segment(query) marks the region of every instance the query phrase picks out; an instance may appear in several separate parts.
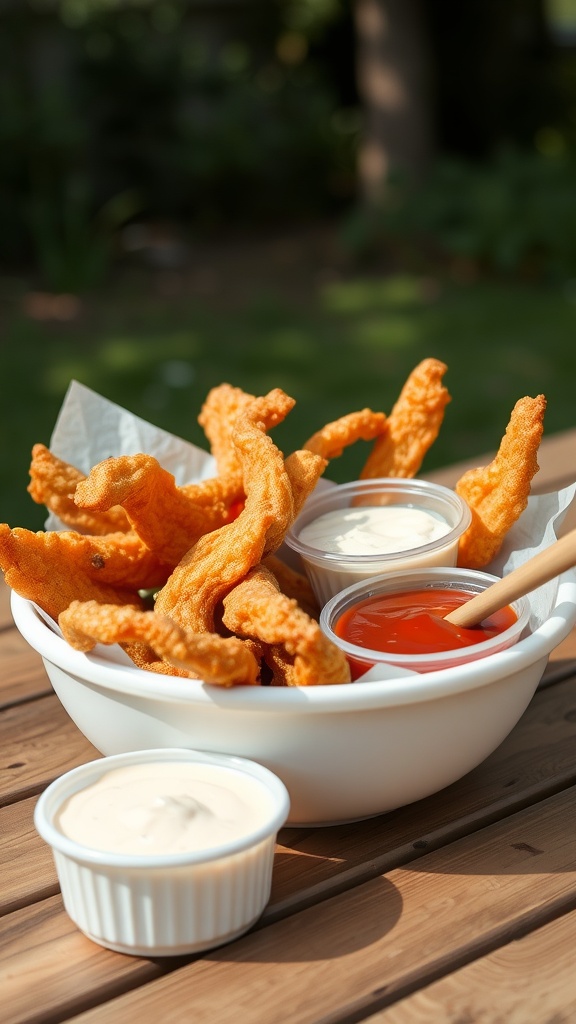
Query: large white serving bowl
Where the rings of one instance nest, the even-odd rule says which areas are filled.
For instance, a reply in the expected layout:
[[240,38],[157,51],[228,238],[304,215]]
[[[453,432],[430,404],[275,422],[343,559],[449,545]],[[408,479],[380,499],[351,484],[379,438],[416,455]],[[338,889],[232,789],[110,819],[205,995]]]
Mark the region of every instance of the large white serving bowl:
[[33,604],[13,593],[12,610],[17,629],[42,658],[55,691],[72,720],[98,750],[107,755],[155,747],[185,747],[240,756],[259,762],[280,777],[289,791],[291,809],[288,823],[323,825],[373,816],[410,803],[443,789],[481,763],[508,735],[528,705],[544,672],[550,652],[567,636],[576,623],[576,583],[568,573],[560,579],[555,605],[546,621],[512,648],[458,667],[421,674],[400,675],[383,681],[295,688],[239,687],[225,689],[199,681],[155,674],[134,667],[119,648],[100,646],[87,655],[73,650],[43,619]]

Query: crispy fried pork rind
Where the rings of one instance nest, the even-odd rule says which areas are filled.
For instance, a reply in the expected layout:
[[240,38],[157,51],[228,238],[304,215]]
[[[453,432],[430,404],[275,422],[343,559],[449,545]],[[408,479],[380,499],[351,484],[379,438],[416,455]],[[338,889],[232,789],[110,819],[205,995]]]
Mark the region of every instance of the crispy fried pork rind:
[[350,669],[344,654],[323,634],[318,623],[304,612],[295,601],[280,592],[278,583],[272,573],[262,563],[249,572],[246,578],[234,587],[224,598],[223,622],[235,634],[257,640],[265,644],[264,659],[273,673],[273,685],[296,686],[345,683],[350,681]]
[[130,525],[123,508],[109,506],[105,511],[94,512],[79,507],[75,504],[74,497],[77,485],[85,479],[85,475],[75,467],[57,458],[44,444],[35,444],[32,450],[32,458],[29,471],[31,479],[27,489],[35,502],[42,504],[66,525],[81,532],[96,535],[130,530]]
[[54,619],[74,600],[94,600],[104,603],[142,605],[138,592],[142,575],[131,561],[129,551],[124,558],[120,551],[102,554],[101,538],[89,538],[72,531],[33,532],[22,528],[11,529],[7,524],[0,524],[0,565],[7,584],[23,597],[35,602]]
[[305,449],[301,449],[291,453],[285,460],[284,466],[291,484],[294,507],[294,518],[299,514],[305,502],[314,489],[327,464],[327,460],[318,454]]
[[[221,686],[261,683],[288,686],[347,683],[351,677],[344,654],[323,635],[318,623],[319,608],[308,579],[277,557],[286,533],[330,461],[356,440],[376,440],[361,476],[414,476],[439,430],[450,397],[441,380],[447,367],[436,359],[426,359],[411,373],[389,417],[366,409],[344,416],[314,433],[303,448],[285,457],[267,433],[291,411],[295,401],[278,388],[258,399],[226,383],[210,392],[199,416],[217,466],[217,477],[181,487],[151,454],[122,455],[97,464],[87,476],[56,457],[43,445],[33,446],[29,493],[71,528],[60,532],[33,532],[0,524],[0,567],[9,586],[59,620],[67,641],[78,649],[88,651],[98,643],[119,643],[137,666],[152,672],[198,679]],[[543,427],[545,396],[518,401],[494,462],[464,475],[455,488],[472,509],[472,524],[460,542],[459,564],[483,568],[497,554],[505,534],[526,506]],[[147,610],[142,593],[157,592],[153,611]]]
[[427,358],[418,365],[409,376],[387,420],[387,429],[377,438],[360,475],[363,480],[379,477],[391,477],[412,478],[418,473],[426,454],[438,435],[444,416],[445,408],[450,399],[449,392],[441,381],[448,367],[442,362],[433,358]]
[[310,617],[318,619],[320,612],[320,607],[313,589],[307,577],[290,566],[276,555],[269,555],[264,559],[262,564],[273,574],[279,586],[280,591],[288,597],[296,600],[298,604]]
[[232,436],[238,416],[256,397],[226,382],[211,389],[203,404],[198,420],[203,429],[209,443],[211,453],[215,460],[220,478],[235,482],[241,489],[242,483],[242,468]]
[[216,607],[223,596],[267,554],[274,553],[294,519],[294,504],[291,485],[282,454],[265,431],[282,421],[293,406],[295,401],[278,388],[265,396],[255,399],[238,415],[233,436],[242,467],[246,498],[244,507],[237,519],[202,537],[183,558],[157,596],[156,610],[194,632],[214,632]]
[[95,601],[82,602],[74,601],[60,615],[58,621],[64,637],[73,648],[83,651],[92,650],[97,643],[110,644],[119,643],[139,667],[165,674],[180,675],[223,686],[257,683],[259,676],[259,665],[249,646],[236,637],[225,637],[210,633],[193,634],[155,611],[142,611],[134,608],[102,604]]
[[[306,578],[285,566],[274,554],[325,469],[328,460],[318,453],[304,448],[284,457],[267,433],[292,410],[295,401],[278,388],[258,399],[225,385],[211,393],[201,416],[222,476],[182,487],[150,454],[119,456],[101,461],[87,476],[55,457],[42,445],[34,446],[31,491],[36,500],[43,500],[55,513],[76,523],[79,529],[37,533],[0,526],[0,563],[8,583],[59,621],[67,642],[79,650],[90,650],[98,643],[119,643],[136,665],[149,671],[199,679],[222,686],[259,683],[261,663],[278,684],[294,685],[348,680],[347,670],[339,663],[340,655],[318,630],[316,601]],[[281,612],[294,620],[287,642],[266,643],[258,634],[234,636],[222,622],[222,599],[264,557],[292,596],[282,593],[275,576],[262,567],[274,592],[273,609],[277,625]],[[146,609],[141,592],[158,591],[153,612]],[[94,534],[79,532],[93,523],[98,527]],[[310,615],[297,603],[295,595],[314,613]]]
[[470,568],[483,568],[496,556],[507,533],[526,508],[533,478],[538,470],[537,454],[542,437],[546,400],[542,394],[535,398],[523,397],[514,406],[509,423],[494,460],[487,466],[473,469],[465,473],[456,484],[455,491],[466,501],[472,512],[472,523],[459,540],[458,565]]
[[320,455],[327,460],[339,457],[345,448],[359,440],[370,441],[385,434],[387,430],[387,418],[383,412],[375,412],[367,408],[360,411],[347,414],[338,419],[327,424],[309,438],[303,447]]
[[218,528],[227,522],[231,502],[242,494],[242,488],[217,478],[184,487],[177,486],[173,475],[163,468],[154,457],[146,454],[135,454],[106,459],[94,467],[86,478],[77,484],[74,501],[80,508],[102,513],[114,506],[121,506],[133,530],[162,561],[174,567],[203,534]]

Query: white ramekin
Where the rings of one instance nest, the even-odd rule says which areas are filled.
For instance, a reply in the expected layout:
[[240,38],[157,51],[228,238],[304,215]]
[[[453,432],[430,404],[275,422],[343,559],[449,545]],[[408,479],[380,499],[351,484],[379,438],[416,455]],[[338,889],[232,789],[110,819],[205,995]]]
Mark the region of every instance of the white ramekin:
[[[83,764],[54,781],[39,798],[33,819],[38,833],[52,848],[65,908],[77,927],[94,942],[120,952],[151,957],[192,953],[218,946],[241,935],[259,918],[270,896],[276,834],[288,817],[289,799],[285,786],[270,770],[243,758],[182,749],[161,748],[114,755]],[[74,793],[91,784],[109,770],[137,763],[184,761],[222,766],[231,775],[245,774],[262,787],[263,804],[270,806],[264,824],[248,835],[224,845],[190,853],[147,856],[108,853],[86,847],[64,835],[57,825],[57,815],[64,802]]]

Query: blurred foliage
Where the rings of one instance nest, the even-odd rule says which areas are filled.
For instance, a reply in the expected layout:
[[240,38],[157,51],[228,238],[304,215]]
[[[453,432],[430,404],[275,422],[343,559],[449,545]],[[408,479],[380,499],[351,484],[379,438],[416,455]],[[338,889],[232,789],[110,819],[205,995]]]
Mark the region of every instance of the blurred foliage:
[[[147,420],[205,447],[207,443],[196,417],[209,389],[225,380],[260,395],[279,385],[298,400],[293,412],[274,431],[274,439],[286,453],[301,445],[320,426],[354,409],[369,407],[389,412],[410,370],[423,358],[434,355],[448,364],[446,383],[452,396],[440,435],[427,456],[424,470],[496,449],[516,400],[524,395],[547,394],[546,434],[574,427],[574,381],[576,374],[576,280],[558,288],[484,281],[464,286],[417,274],[329,276],[315,287],[311,273],[307,301],[294,302],[286,292],[265,290],[247,251],[233,301],[227,275],[217,275],[210,298],[190,297],[190,287],[183,282],[180,292],[160,295],[152,275],[132,289],[118,281],[102,293],[87,298],[75,323],[33,320],[24,314],[13,287],[0,295],[4,316],[3,374],[6,381],[0,412],[0,435],[11,440],[0,448],[2,520],[40,530],[45,516],[26,491],[31,448],[36,441],[47,445],[70,379],[76,379]],[[370,444],[360,441],[330,463],[329,477],[341,481],[357,476]],[[269,266],[272,254],[266,248],[260,256]],[[304,253],[294,256],[299,266],[306,261]]]
[[33,242],[37,265],[42,279],[54,293],[80,293],[101,283],[110,265],[113,256],[117,229],[128,222],[139,209],[138,196],[128,191],[116,195],[99,210],[94,211],[91,201],[90,184],[83,176],[72,176],[59,183],[59,188],[45,194],[40,189],[33,191],[26,209],[28,223]]
[[[576,150],[576,59],[574,46],[555,43],[543,13],[561,0],[467,0],[423,0],[434,72],[433,118],[440,152],[455,155],[437,162],[418,188],[392,182],[386,210],[348,213],[355,200],[355,166],[362,119],[355,84],[353,0],[36,0],[4,0],[0,38],[0,262],[11,272],[35,270],[34,286],[51,291],[83,293],[105,280],[119,251],[120,230],[136,217],[142,222],[176,224],[195,237],[217,230],[345,217],[344,232],[351,252],[364,256],[394,250],[395,263],[443,255],[473,260],[478,270],[555,276],[573,273],[576,218],[571,189]],[[550,23],[566,41],[566,0]]]
[[359,120],[347,112],[350,85],[341,94],[327,70],[325,50],[331,31],[342,32],[343,12],[334,0],[285,0],[276,4],[253,0],[237,7],[174,2],[99,0],[38,0],[33,4],[15,4],[5,13],[0,55],[0,259],[9,267],[35,259],[45,288],[84,290],[103,277],[111,256],[114,222],[103,223],[102,211],[126,206],[125,196],[144,218],[189,223],[197,230],[235,223],[253,223],[330,213],[350,196],[354,180],[354,140]]
[[505,150],[487,162],[472,162],[454,158],[442,158],[431,169],[424,182],[415,188],[398,179],[390,184],[387,200],[377,212],[354,211],[343,225],[343,238],[351,250],[364,257],[387,249],[401,254],[406,263],[425,269],[427,265],[440,266],[454,260],[467,261],[470,272],[545,281],[565,280],[576,275],[576,156],[557,150],[555,135],[550,134],[548,155]]

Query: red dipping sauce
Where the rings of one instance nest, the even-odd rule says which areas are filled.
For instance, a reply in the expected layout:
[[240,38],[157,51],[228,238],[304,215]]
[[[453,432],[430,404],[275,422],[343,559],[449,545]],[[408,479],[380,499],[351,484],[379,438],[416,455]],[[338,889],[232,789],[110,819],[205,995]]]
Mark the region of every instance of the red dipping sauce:
[[[484,620],[474,628],[459,627],[445,621],[444,616],[473,596],[468,592],[451,589],[430,588],[416,591],[407,591],[366,598],[344,611],[332,626],[335,634],[350,644],[370,650],[393,655],[420,655],[457,650],[474,645],[491,638],[507,630],[518,619],[512,606],[507,606]],[[366,672],[367,664],[349,657],[353,679]]]

